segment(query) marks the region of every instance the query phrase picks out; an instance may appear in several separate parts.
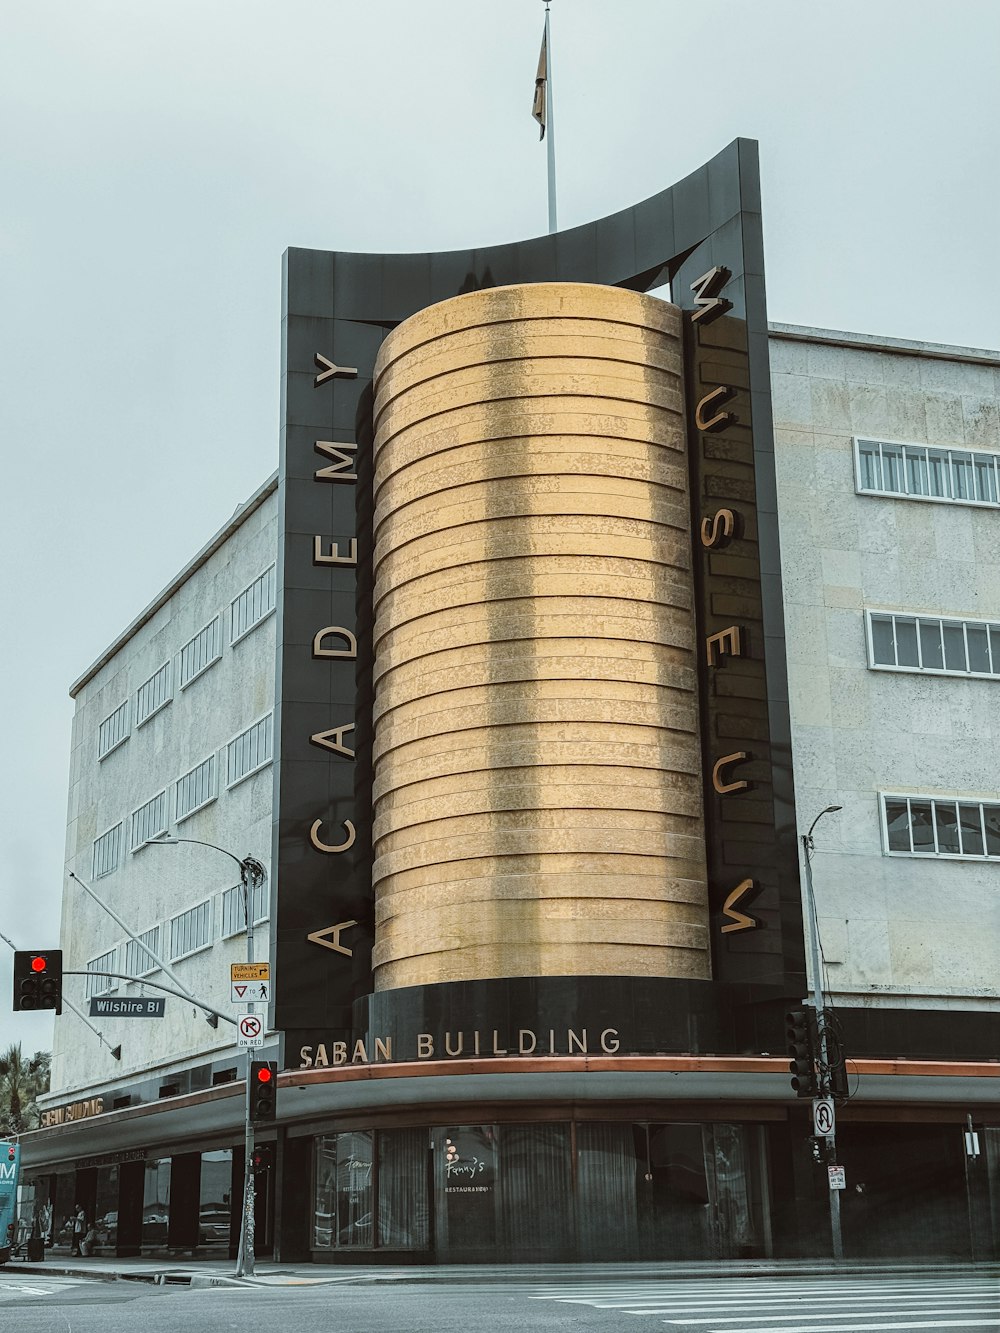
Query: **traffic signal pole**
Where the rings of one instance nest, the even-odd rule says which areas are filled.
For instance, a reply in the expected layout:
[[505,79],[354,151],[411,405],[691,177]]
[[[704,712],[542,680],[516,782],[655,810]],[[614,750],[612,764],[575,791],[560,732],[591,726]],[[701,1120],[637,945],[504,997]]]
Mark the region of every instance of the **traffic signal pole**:
[[[813,846],[812,831],[822,814],[835,811],[841,807],[828,807],[814,821],[808,833],[801,837],[804,855],[806,894],[806,933],[809,944],[811,962],[813,1003],[815,1008],[819,1045],[819,1095],[827,1098],[832,1094],[831,1074],[828,1048],[817,917],[810,856]],[[839,1189],[828,1188],[833,1258],[839,1260],[843,1259],[843,1248]],[[835,1131],[827,1136],[833,1160],[836,1163],[836,1140]]]
[[[254,1140],[254,1126],[251,1112],[252,1102],[251,1069],[253,1048],[246,1046],[245,1142],[245,1165],[244,1196],[236,1270],[236,1277],[255,1276],[255,1240],[254,1231],[255,1185],[253,1166]],[[254,963],[253,901],[253,889],[248,868],[245,862],[241,862],[240,867],[246,923],[247,963]],[[247,1006],[247,1012],[252,1014],[256,1009],[252,1003]]]

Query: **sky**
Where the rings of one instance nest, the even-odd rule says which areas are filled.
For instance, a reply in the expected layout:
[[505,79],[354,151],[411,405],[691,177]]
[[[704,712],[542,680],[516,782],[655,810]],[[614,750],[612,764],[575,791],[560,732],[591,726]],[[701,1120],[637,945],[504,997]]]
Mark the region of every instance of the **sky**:
[[[546,230],[545,149],[530,113],[544,14],[542,0],[174,0],[0,1],[0,442],[4,482],[0,806],[0,929],[23,949],[58,943],[72,703],[67,688],[277,466],[281,253],[289,246],[377,252],[442,250],[518,240]],[[597,219],[664,189],[742,135],[760,141],[769,317],[776,321],[978,347],[999,347],[1000,267],[994,256],[1000,200],[1000,4],[995,0],[842,0],[825,5],[779,0],[551,0],[559,227]],[[52,1017],[11,1014],[10,952],[0,942],[0,1047],[48,1048]]]

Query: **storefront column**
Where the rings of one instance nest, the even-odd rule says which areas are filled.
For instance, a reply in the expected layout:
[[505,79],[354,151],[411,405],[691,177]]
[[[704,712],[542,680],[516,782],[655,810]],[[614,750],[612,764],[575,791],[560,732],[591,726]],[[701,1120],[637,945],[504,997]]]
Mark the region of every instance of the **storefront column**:
[[200,1237],[199,1218],[201,1162],[201,1153],[196,1152],[172,1156],[170,1183],[170,1203],[167,1236],[167,1247],[171,1250],[193,1250],[198,1246]]

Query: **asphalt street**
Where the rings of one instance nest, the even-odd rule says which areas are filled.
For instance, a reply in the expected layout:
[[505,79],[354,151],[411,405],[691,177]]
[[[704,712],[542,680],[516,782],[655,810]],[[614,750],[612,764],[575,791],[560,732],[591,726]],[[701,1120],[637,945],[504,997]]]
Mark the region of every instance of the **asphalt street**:
[[940,1329],[997,1333],[1000,1328],[1000,1278],[996,1271],[951,1275],[938,1269],[924,1277],[894,1278],[891,1274],[695,1279],[589,1280],[578,1272],[543,1282],[416,1282],[404,1280],[351,1281],[307,1286],[203,1288],[0,1275],[0,1330],[21,1333],[221,1333],[293,1328],[298,1333],[465,1333],[469,1330],[594,1330],[599,1333],[647,1327],[678,1333],[901,1333]]

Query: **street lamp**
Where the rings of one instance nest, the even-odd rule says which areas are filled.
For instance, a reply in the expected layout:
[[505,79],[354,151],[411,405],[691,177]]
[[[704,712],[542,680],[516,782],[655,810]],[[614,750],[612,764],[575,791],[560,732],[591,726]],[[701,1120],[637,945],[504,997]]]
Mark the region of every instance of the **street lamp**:
[[[822,984],[821,961],[817,913],[811,866],[811,853],[814,849],[813,831],[820,820],[827,814],[838,812],[843,806],[831,805],[823,809],[812,822],[807,833],[801,836],[806,874],[805,878],[807,903],[806,926],[810,947],[813,1001],[820,1047],[819,1091],[821,1098],[831,1095],[831,1073],[828,1048],[825,1006]],[[843,1258],[839,1189],[829,1189],[833,1258],[838,1261]],[[826,1136],[836,1162],[836,1139],[834,1131]]]
[[[236,1272],[237,1277],[254,1276],[254,1174],[253,1170],[254,1130],[251,1115],[251,1068],[253,1048],[247,1046],[245,1109],[245,1183]],[[149,845],[173,845],[189,843],[210,848],[230,858],[239,866],[245,916],[247,945],[247,963],[254,962],[254,913],[253,896],[256,889],[266,878],[266,870],[259,860],[249,855],[241,859],[231,852],[215,844],[201,840],[164,835],[150,841]],[[247,1013],[252,1015],[255,1006],[251,1003],[247,1005]]]

